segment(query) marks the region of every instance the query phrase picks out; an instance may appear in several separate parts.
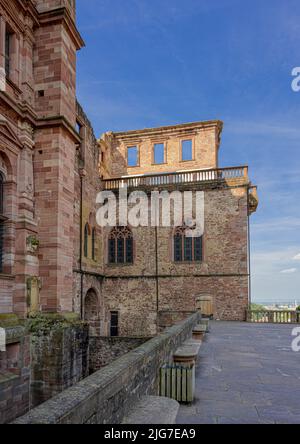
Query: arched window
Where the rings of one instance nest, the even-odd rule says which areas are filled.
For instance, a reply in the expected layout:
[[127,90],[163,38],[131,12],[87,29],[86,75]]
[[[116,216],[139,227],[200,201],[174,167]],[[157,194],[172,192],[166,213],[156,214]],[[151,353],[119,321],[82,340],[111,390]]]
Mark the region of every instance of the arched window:
[[185,226],[181,227],[177,227],[174,234],[174,262],[201,262],[203,259],[203,236],[188,236],[188,231],[193,231]]
[[92,233],[92,258],[95,262],[96,258],[96,230],[97,229],[93,228]]
[[4,238],[3,240],[4,226],[4,219],[5,221],[4,212],[4,178],[1,172],[0,174],[0,273],[4,272],[3,271],[3,244]]
[[87,258],[88,256],[88,243],[90,232],[89,224],[88,223],[85,225],[84,232],[84,257]]
[[127,227],[116,227],[111,230],[108,242],[108,258],[110,265],[115,263],[120,264],[133,264],[133,238],[131,230]]

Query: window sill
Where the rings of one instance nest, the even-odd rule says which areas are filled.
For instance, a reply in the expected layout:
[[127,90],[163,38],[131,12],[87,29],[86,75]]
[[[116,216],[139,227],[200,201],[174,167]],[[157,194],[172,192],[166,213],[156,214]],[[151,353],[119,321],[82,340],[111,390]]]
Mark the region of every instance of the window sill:
[[204,261],[203,260],[199,261],[201,260],[197,261],[172,261],[173,264],[178,265],[193,265],[197,264],[200,265],[204,264]]
[[106,265],[109,267],[113,268],[128,267],[135,265],[132,263],[107,263]]
[[22,93],[22,92],[17,85],[13,82],[9,76],[6,76],[6,81],[9,86],[10,86],[20,94]]

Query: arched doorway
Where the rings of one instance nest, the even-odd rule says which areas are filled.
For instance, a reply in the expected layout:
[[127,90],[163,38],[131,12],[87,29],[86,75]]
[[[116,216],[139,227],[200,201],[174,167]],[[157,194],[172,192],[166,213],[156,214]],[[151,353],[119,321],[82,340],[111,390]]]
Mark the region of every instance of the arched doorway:
[[90,329],[90,336],[100,336],[101,327],[100,322],[100,313],[98,297],[96,292],[94,289],[90,289],[87,293],[85,298],[84,307],[84,320],[89,323]]

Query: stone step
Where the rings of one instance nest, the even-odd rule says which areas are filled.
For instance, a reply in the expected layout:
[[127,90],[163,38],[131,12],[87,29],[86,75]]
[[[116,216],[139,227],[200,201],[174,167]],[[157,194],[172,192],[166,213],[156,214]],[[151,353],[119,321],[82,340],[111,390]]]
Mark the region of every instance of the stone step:
[[123,420],[122,424],[133,424],[131,425],[148,424],[154,425],[163,424],[175,424],[179,408],[179,403],[172,399],[163,397],[149,396],[144,396],[140,400]]

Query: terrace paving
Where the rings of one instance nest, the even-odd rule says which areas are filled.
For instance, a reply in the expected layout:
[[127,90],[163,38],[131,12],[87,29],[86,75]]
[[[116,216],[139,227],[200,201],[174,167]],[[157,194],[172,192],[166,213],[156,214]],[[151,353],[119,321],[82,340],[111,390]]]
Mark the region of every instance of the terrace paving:
[[300,353],[292,351],[291,344],[293,339],[292,330],[298,325],[262,324],[256,324],[225,322],[212,322],[211,327],[211,332],[207,334],[199,353],[199,357],[196,370],[196,398],[193,405],[181,405],[177,419],[177,424],[300,424]]

